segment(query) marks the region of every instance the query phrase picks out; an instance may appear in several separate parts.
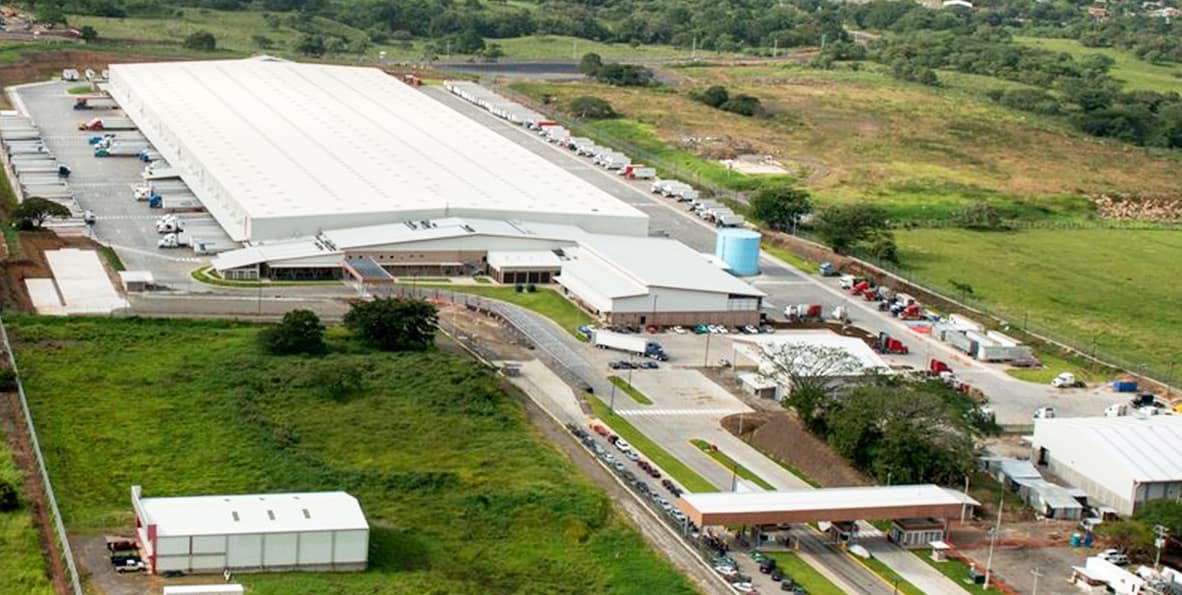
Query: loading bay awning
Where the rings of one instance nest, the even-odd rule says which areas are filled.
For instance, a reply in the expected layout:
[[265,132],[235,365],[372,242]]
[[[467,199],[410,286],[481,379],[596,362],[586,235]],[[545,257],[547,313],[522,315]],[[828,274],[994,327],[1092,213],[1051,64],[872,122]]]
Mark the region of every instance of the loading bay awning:
[[395,281],[394,277],[379,264],[370,257],[366,256],[346,258],[341,264],[345,271],[357,281],[363,284],[391,284]]
[[827,521],[834,522],[874,519],[925,518],[953,518],[961,516],[963,508],[979,506],[978,502],[959,492],[930,484],[878,487],[850,487],[761,492],[686,493],[678,501],[679,508],[699,527],[714,526],[757,525]]

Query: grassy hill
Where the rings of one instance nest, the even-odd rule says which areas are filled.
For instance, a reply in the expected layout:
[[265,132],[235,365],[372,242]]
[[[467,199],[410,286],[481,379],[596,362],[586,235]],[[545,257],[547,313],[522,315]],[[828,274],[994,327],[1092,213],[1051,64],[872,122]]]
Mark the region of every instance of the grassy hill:
[[[27,506],[23,506],[17,510],[10,512],[0,512],[0,582],[7,592],[35,595],[52,595],[54,591],[46,577],[46,565],[41,553],[37,532]],[[0,480],[19,489],[22,475],[15,465],[2,431],[0,431]]]
[[1182,65],[1176,63],[1162,64],[1153,64],[1140,59],[1130,52],[1109,48],[1091,48],[1080,45],[1076,40],[1021,37],[1015,37],[1016,42],[1052,51],[1068,53],[1074,56],[1082,56],[1090,54],[1098,54],[1107,56],[1113,59],[1115,63],[1111,71],[1112,77],[1125,81],[1127,90],[1148,90],[1162,92],[1182,92]]
[[[531,97],[555,96],[561,104],[582,95],[602,96],[626,116],[623,120],[593,123],[591,129],[621,135],[620,129],[640,129],[658,143],[672,148],[690,138],[713,137],[749,146],[754,151],[774,155],[823,201],[860,200],[867,197],[889,208],[900,219],[943,219],[967,204],[985,199],[1024,219],[1087,217],[1091,207],[1082,196],[1107,192],[1173,192],[1178,155],[1152,153],[1117,143],[1082,137],[1060,121],[1002,108],[981,97],[985,88],[1014,86],[992,78],[944,73],[945,87],[934,89],[896,81],[872,65],[828,71],[785,65],[749,67],[701,67],[670,69],[676,84],[654,89],[619,88],[591,83],[516,83],[513,88]],[[759,97],[774,114],[771,118],[748,118],[716,110],[691,100],[687,91],[716,84]]]
[[[95,534],[127,525],[131,516],[127,488],[141,483],[149,496],[343,489],[358,497],[371,524],[370,571],[358,574],[310,573],[238,576],[256,594],[392,593],[691,593],[685,579],[651,550],[613,508],[611,502],[529,424],[519,404],[501,391],[488,373],[449,353],[373,353],[334,334],[334,354],[322,359],[262,356],[256,342],[257,327],[224,322],[12,318],[10,329],[66,523],[74,533]],[[363,388],[345,399],[325,395],[323,375],[339,369],[362,378]]]

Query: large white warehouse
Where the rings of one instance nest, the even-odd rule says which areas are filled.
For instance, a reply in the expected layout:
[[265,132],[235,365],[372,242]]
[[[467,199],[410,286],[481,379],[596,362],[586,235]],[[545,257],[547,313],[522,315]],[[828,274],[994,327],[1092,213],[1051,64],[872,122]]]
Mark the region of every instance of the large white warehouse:
[[236,242],[313,236],[323,230],[455,216],[557,223],[575,222],[586,231],[638,236],[647,234],[647,215],[413,88],[373,68],[295,63],[269,58],[237,60],[111,65],[109,92]]
[[369,526],[356,498],[344,492],[322,492],[218,496],[143,498],[141,486],[133,486],[130,492],[136,518],[136,532],[143,556],[151,572],[179,571],[189,573],[220,573],[228,569],[239,572],[261,571],[322,570],[345,571],[365,570],[368,558]]
[[1099,417],[1035,419],[1031,458],[1040,468],[1085,491],[1090,505],[1108,505],[1123,515],[1132,515],[1148,501],[1162,498],[1177,499],[1182,497],[1182,415],[1157,415],[1151,416]]

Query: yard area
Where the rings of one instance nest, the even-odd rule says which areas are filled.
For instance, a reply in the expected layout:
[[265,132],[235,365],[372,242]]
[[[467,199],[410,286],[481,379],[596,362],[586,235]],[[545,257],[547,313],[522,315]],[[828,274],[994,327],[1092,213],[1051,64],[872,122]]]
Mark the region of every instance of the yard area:
[[[0,581],[8,592],[32,595],[52,595],[54,591],[46,576],[46,566],[40,547],[37,532],[33,525],[33,519],[26,504],[22,498],[21,507],[11,512],[0,512]],[[0,431],[0,481],[20,490],[21,474],[12,459],[12,454],[2,431]]]
[[797,554],[790,552],[780,552],[764,552],[764,555],[775,560],[778,568],[789,578],[805,588],[810,595],[843,595],[843,591],[801,559]]
[[[331,354],[320,358],[266,356],[258,350],[256,326],[220,321],[14,318],[7,320],[66,523],[74,533],[95,534],[127,527],[131,519],[128,486],[142,483],[148,496],[343,489],[358,497],[371,525],[370,570],[359,574],[311,573],[239,576],[257,594],[338,593],[503,593],[540,592],[689,593],[693,591],[675,569],[660,558],[614,510],[609,499],[533,428],[516,402],[500,389],[492,375],[445,351],[379,354],[360,347],[338,329],[330,329]],[[360,377],[360,389],[335,398],[324,380],[341,374]]]
[[1182,259],[1182,233],[1166,231],[1085,230],[1058,230],[1007,232],[978,232],[959,230],[913,230],[897,232],[902,261],[919,281],[956,294],[953,282],[970,284],[974,298],[1009,314],[1010,323],[1019,327],[1027,320],[1032,327],[1050,328],[1086,349],[1094,344],[1098,353],[1110,353],[1137,364],[1143,363],[1163,375],[1182,348],[1182,309],[1172,306],[1182,302],[1182,290],[1172,277]]

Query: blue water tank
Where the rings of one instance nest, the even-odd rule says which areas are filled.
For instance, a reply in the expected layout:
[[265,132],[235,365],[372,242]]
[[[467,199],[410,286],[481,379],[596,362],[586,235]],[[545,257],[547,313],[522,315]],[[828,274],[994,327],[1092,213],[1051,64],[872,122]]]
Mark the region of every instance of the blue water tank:
[[726,263],[733,274],[740,276],[747,276],[759,274],[759,258],[761,234],[748,229],[734,228],[725,228],[718,231],[716,241],[715,255]]

